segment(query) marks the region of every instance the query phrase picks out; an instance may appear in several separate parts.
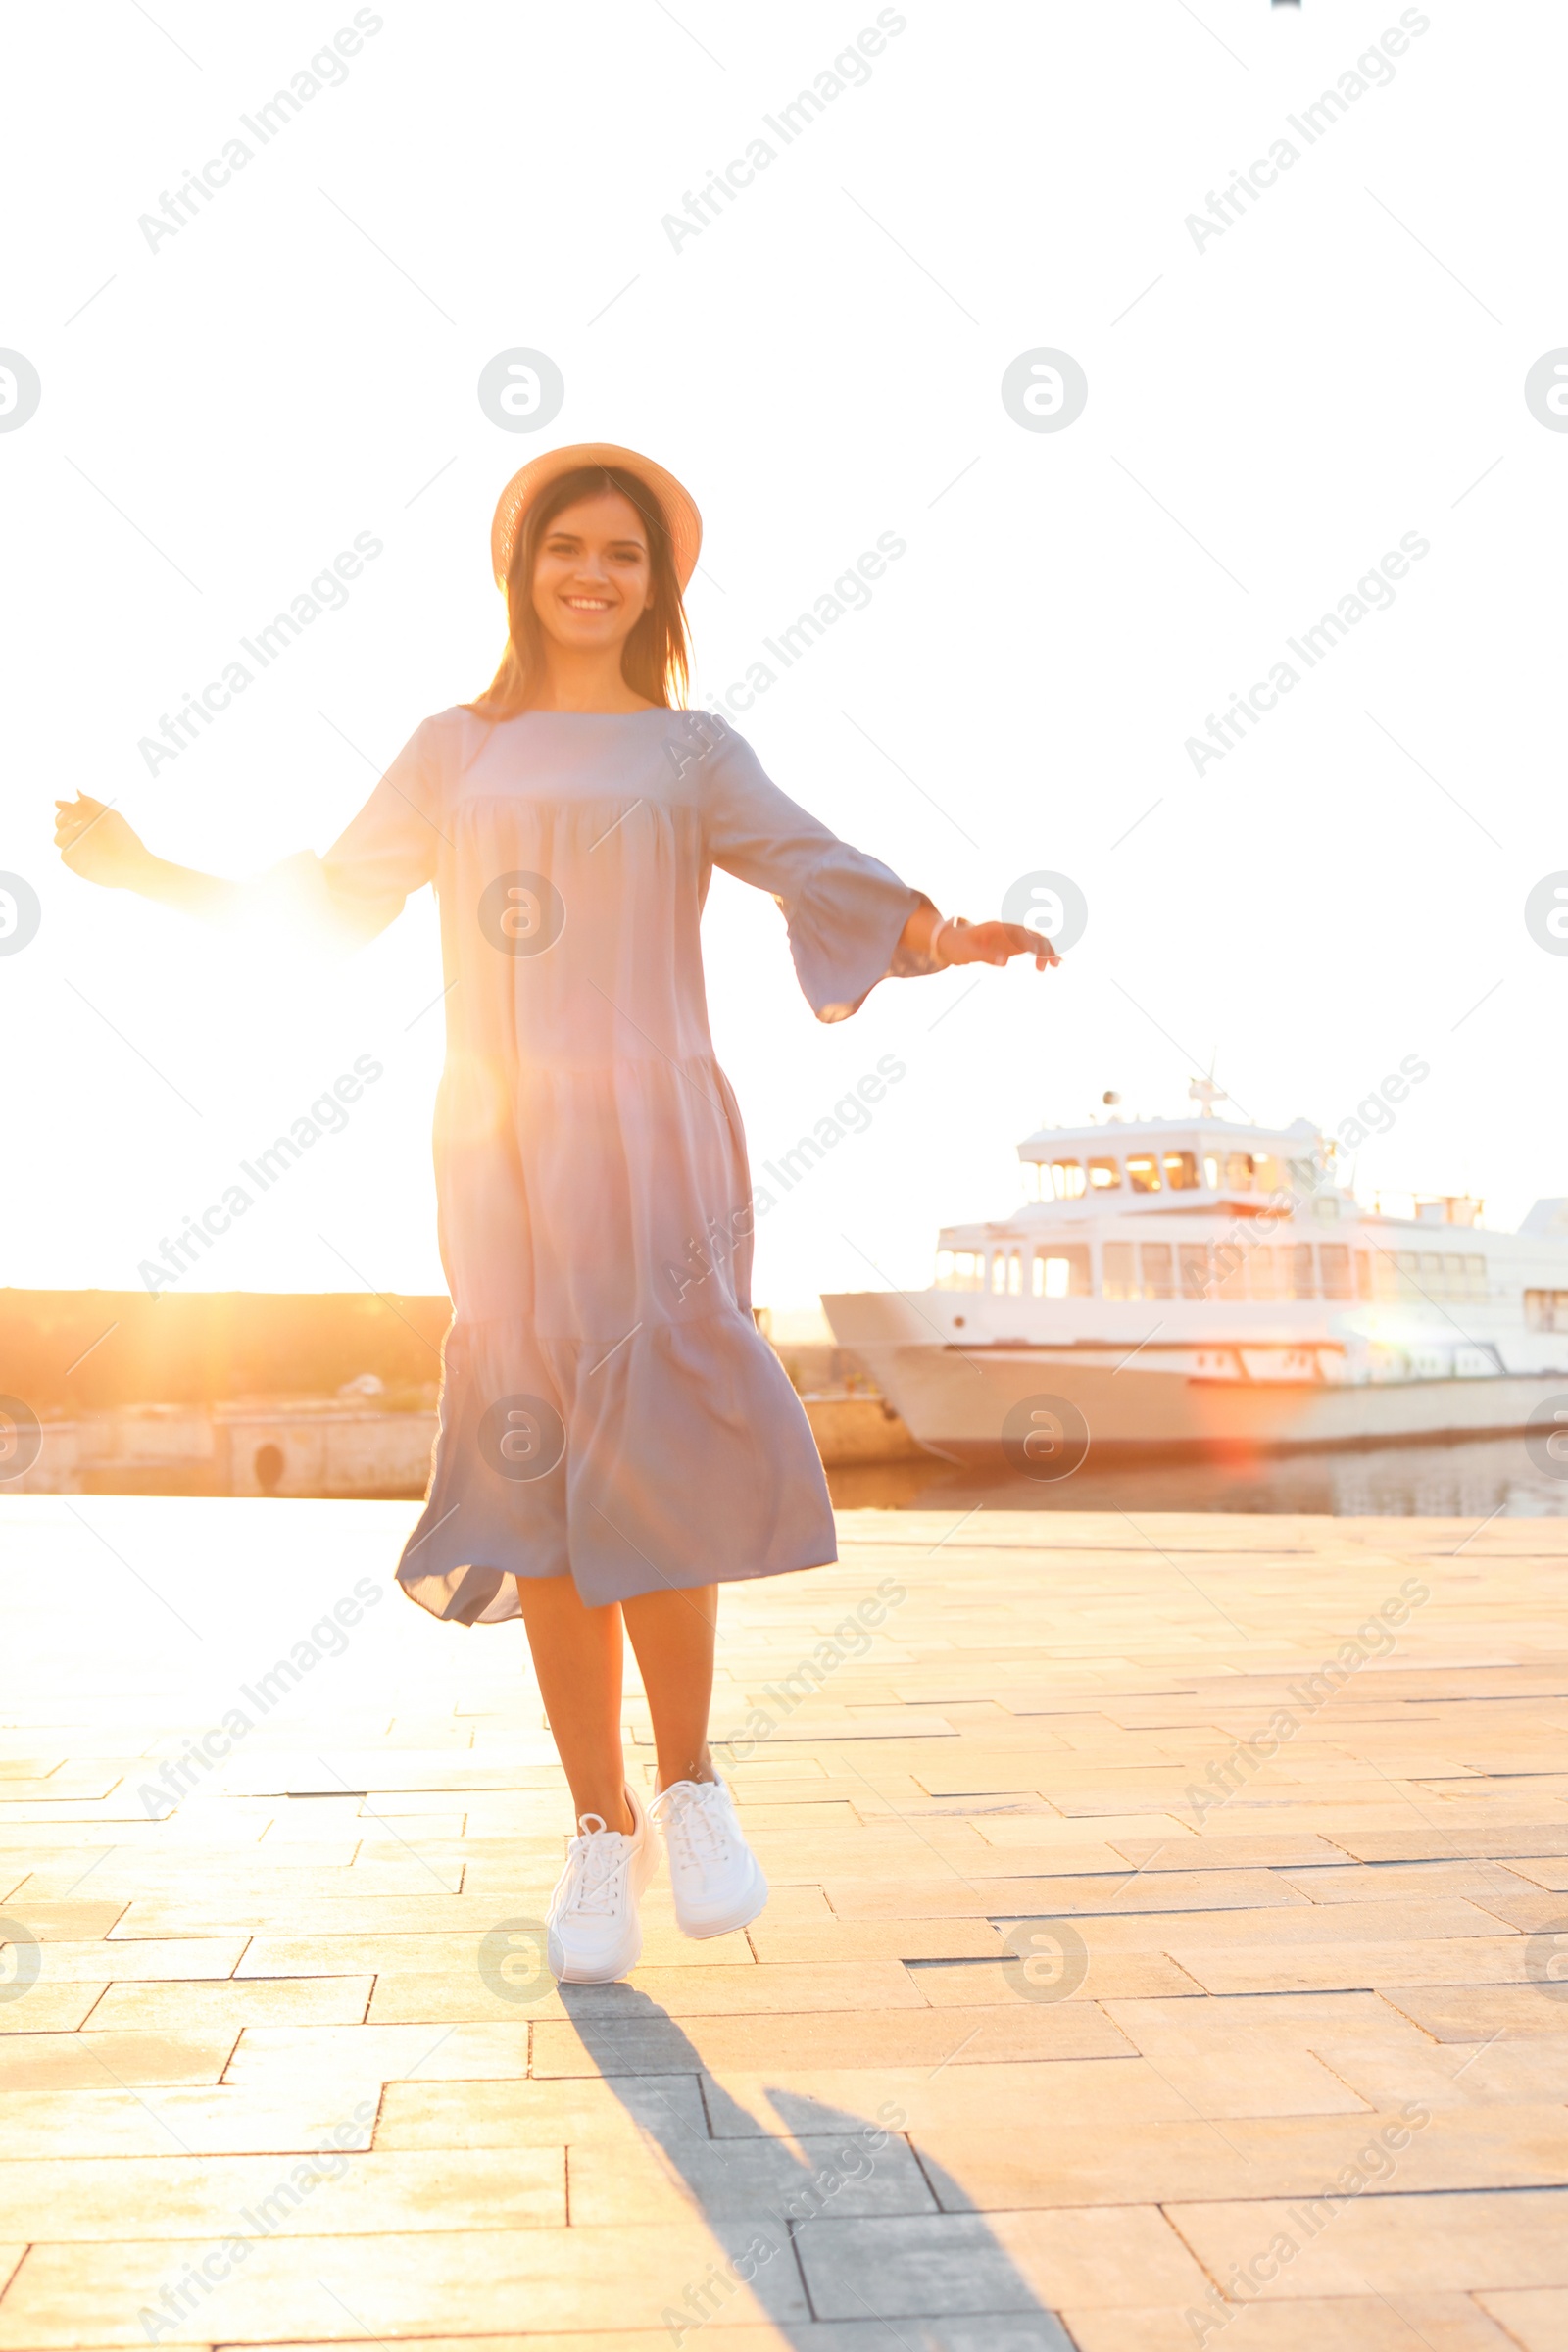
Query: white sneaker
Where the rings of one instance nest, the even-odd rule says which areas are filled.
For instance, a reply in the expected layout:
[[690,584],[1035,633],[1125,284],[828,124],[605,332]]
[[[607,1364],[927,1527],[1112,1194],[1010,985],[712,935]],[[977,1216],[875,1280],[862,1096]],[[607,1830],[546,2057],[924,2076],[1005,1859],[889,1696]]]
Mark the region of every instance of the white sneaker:
[[709,1938],[742,1928],[758,1917],[767,1902],[768,1884],[741,1830],[727,1786],[718,1779],[709,1783],[679,1782],[656,1795],[649,1814],[664,1834],[677,1924],[688,1937]]
[[547,1915],[549,1967],[559,1982],[601,1983],[616,1981],[636,1966],[643,1945],[637,1903],[657,1866],[660,1851],[647,1813],[636,1792],[628,1785],[625,1795],[635,1823],[631,1836],[610,1831],[601,1816],[589,1813],[579,1817],[579,1834],[569,1842],[565,1867],[554,1890]]

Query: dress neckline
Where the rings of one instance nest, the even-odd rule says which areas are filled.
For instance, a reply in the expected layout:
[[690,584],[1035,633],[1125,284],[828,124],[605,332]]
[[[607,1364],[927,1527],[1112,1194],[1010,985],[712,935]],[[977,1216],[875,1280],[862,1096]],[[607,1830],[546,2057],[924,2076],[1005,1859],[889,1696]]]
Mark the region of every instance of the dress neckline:
[[545,710],[529,710],[513,714],[514,719],[549,718],[638,719],[654,715],[669,716],[675,714],[668,706],[650,706],[646,709],[626,711],[587,711]]

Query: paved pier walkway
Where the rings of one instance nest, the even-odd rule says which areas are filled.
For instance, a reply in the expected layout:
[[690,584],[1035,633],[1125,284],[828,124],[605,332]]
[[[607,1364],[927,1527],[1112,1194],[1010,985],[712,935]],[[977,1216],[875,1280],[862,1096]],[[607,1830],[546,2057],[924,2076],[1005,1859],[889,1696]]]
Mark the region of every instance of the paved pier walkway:
[[[646,1958],[628,1984],[558,1991],[539,1965],[537,1935],[567,1814],[517,1629],[439,1629],[385,1586],[414,1505],[35,1496],[0,1510],[0,2347],[489,2343],[544,2352],[1565,2352],[1568,2326],[1568,1522],[851,1514],[836,1569],[728,1591],[718,1720],[737,1743],[732,1782],[775,1892],[753,1932],[699,1946],[677,1936],[662,1876],[645,1903]],[[636,1771],[650,1772],[643,1704],[626,1711]]]

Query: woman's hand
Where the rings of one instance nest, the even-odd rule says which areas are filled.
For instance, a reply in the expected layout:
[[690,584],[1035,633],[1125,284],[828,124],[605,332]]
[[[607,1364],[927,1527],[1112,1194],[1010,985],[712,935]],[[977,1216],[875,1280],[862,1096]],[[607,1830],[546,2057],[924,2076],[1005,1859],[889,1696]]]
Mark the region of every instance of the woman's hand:
[[1013,956],[1033,956],[1038,970],[1059,964],[1060,958],[1048,938],[1029,926],[995,919],[972,925],[961,918],[947,918],[933,931],[930,951],[939,964],[986,963],[997,967],[1006,964]]
[[66,865],[82,878],[108,888],[127,889],[207,921],[229,923],[245,906],[245,886],[175,865],[149,853],[127,820],[111,807],[80,794],[74,802],[58,801],[55,840]]
[[68,867],[82,878],[108,888],[134,888],[148,858],[142,842],[124,817],[113,808],[83,794],[71,802],[57,800],[55,841]]

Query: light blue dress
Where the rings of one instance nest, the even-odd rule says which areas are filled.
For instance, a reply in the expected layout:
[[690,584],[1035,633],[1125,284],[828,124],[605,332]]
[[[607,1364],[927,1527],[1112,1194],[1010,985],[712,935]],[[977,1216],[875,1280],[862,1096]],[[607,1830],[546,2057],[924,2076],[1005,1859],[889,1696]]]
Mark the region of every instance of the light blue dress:
[[805,1412],[751,1313],[752,1196],[741,1117],[710,1039],[699,921],[713,865],[774,895],[785,915],[799,983],[820,1020],[847,1018],[881,977],[933,968],[898,950],[903,925],[924,897],[801,809],[768,780],[749,745],[712,713],[656,709],[627,714],[532,713],[495,724],[459,707],[424,721],[325,858],[291,861],[340,924],[368,938],[392,921],[411,892],[432,881],[439,895],[449,1045],[433,1129],[440,1247],[455,1313],[445,1344],[439,1432],[426,1506],[401,1557],[398,1580],[438,1617],[490,1624],[519,1614],[514,1578],[571,1574],[586,1603],[823,1565],[838,1556],[826,1486]]

